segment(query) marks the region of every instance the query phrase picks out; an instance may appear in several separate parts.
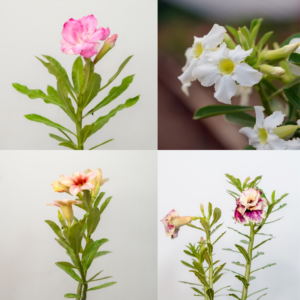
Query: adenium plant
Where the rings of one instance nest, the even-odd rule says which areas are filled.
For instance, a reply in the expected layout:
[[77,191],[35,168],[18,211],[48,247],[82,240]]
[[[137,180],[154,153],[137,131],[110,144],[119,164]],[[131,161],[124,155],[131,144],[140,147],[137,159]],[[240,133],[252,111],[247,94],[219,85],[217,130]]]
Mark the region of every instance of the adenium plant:
[[[198,236],[196,244],[189,243],[184,253],[192,259],[191,263],[187,261],[181,261],[195,276],[199,282],[195,283],[180,281],[191,286],[196,296],[202,297],[206,300],[211,300],[221,296],[230,296],[240,300],[245,300],[252,295],[266,291],[269,288],[264,288],[250,293],[251,285],[251,281],[256,279],[252,274],[262,269],[274,266],[275,263],[270,264],[257,268],[253,270],[253,260],[265,253],[261,252],[254,253],[255,250],[274,238],[272,234],[261,233],[265,225],[278,221],[282,218],[267,222],[271,214],[285,207],[285,203],[276,208],[276,206],[289,194],[285,194],[278,199],[275,199],[275,190],[272,194],[270,202],[263,191],[258,186],[262,176],[258,176],[251,182],[249,176],[242,185],[240,180],[231,175],[226,174],[230,184],[236,187],[239,193],[229,190],[228,193],[235,198],[235,205],[234,209],[233,220],[223,220],[223,222],[234,222],[242,225],[248,228],[249,233],[243,233],[231,227],[226,227],[236,232],[247,239],[240,242],[248,246],[246,250],[243,245],[235,244],[235,249],[223,248],[223,250],[234,252],[237,256],[245,258],[245,263],[237,261],[232,263],[239,267],[244,268],[242,273],[224,268],[226,264],[214,259],[214,245],[225,235],[226,231],[213,240],[212,236],[224,223],[217,224],[221,218],[221,210],[218,208],[213,209],[212,203],[208,203],[208,213],[205,213],[204,206],[200,205],[202,217],[180,217],[174,209],[161,220],[165,228],[167,236],[174,238],[178,236],[178,231],[181,226],[187,226],[201,232]],[[224,273],[223,270],[229,271],[233,273],[241,286],[241,290],[235,290],[228,286],[214,287],[221,284]],[[267,236],[267,239],[254,244],[259,236]],[[196,220],[200,220],[198,226],[190,223]],[[221,290],[224,293],[224,289],[227,289],[228,294],[218,294]],[[258,299],[266,295],[266,293],[262,293]],[[222,259],[226,259],[225,254]]]
[[[226,120],[243,127],[239,132],[249,137],[249,145],[244,149],[259,150],[300,150],[300,40],[300,33],[294,34],[281,44],[274,43],[272,49],[266,44],[273,32],[266,33],[259,39],[257,38],[263,19],[254,19],[248,29],[246,26],[236,29],[230,26],[225,27],[215,24],[207,35],[200,37],[194,37],[194,44],[186,50],[186,65],[182,68],[183,74],[178,77],[182,84],[182,91],[188,96],[188,89],[194,81],[198,80],[203,87],[214,86],[215,91],[214,96],[219,102],[227,105],[212,105],[199,108],[194,115],[194,119],[201,119],[224,114]],[[249,97],[253,88],[257,91],[261,100],[261,106],[249,106]],[[240,105],[231,105],[231,99],[235,96],[241,96]],[[254,109],[256,113],[256,118],[249,114]],[[267,116],[264,120],[264,112]]]
[[[97,29],[98,20],[92,15],[77,20],[71,19],[64,24],[62,32],[61,49],[63,53],[70,55],[78,55],[73,65],[72,72],[72,83],[70,80],[66,71],[59,62],[52,57],[47,55],[43,55],[46,60],[38,59],[48,70],[50,74],[54,75],[57,81],[57,87],[47,86],[47,94],[40,90],[35,90],[29,89],[25,86],[17,83],[13,83],[13,87],[19,92],[26,95],[31,99],[43,99],[45,103],[55,105],[61,108],[68,116],[74,124],[74,130],[69,129],[42,116],[35,114],[24,115],[29,120],[41,123],[59,130],[64,136],[60,136],[50,133],[50,137],[60,142],[58,145],[76,150],[84,150],[84,144],[88,138],[94,134],[99,130],[113,117],[120,111],[124,109],[132,106],[139,100],[139,96],[128,99],[125,103],[119,105],[113,109],[106,115],[101,116],[95,121],[88,125],[83,126],[83,120],[97,111],[110,103],[123,93],[133,81],[134,75],[127,76],[123,79],[121,84],[112,88],[106,96],[97,104],[93,108],[86,110],[89,104],[95,99],[97,95],[114,81],[132,57],[126,58],[117,71],[104,85],[102,81],[101,75],[95,72],[95,66],[115,45],[118,35],[114,34],[109,37],[110,33],[110,29],[101,27]],[[88,150],[92,150],[113,140],[111,139],[94,146]],[[101,42],[103,46],[99,49]],[[71,134],[75,140],[68,135]]]
[[[52,183],[54,192],[65,193],[78,198],[74,199],[56,200],[47,205],[59,207],[58,214],[58,220],[60,225],[50,220],[45,221],[51,228],[57,236],[56,240],[60,246],[64,248],[71,262],[67,261],[60,261],[55,264],[64,271],[77,282],[77,291],[74,293],[67,293],[64,297],[86,300],[88,292],[100,289],[114,285],[117,282],[109,282],[91,287],[89,285],[105,279],[111,278],[111,276],[98,278],[102,271],[88,278],[88,270],[96,258],[111,253],[110,251],[99,251],[99,248],[109,240],[107,239],[93,240],[92,235],[96,230],[99,224],[101,215],[109,203],[112,197],[108,197],[100,206],[101,201],[105,194],[104,192],[100,192],[100,186],[109,179],[102,179],[102,172],[100,168],[93,171],[87,170],[84,172],[74,173],[73,176],[61,176],[61,180],[57,180]],[[81,220],[75,217],[73,210],[74,205],[84,211],[84,216]]]

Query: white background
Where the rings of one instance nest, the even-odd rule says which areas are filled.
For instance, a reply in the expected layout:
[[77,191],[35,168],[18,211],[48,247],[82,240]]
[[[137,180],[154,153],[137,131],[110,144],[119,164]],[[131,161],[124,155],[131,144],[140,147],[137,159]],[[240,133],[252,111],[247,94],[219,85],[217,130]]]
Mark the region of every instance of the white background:
[[62,150],[67,148],[59,146],[57,141],[49,137],[49,133],[61,134],[57,129],[38,123],[27,120],[23,115],[30,114],[38,114],[64,126],[69,129],[75,131],[75,125],[63,111],[55,105],[47,104],[41,99],[33,100],[18,92],[12,87],[12,83],[19,83],[31,89],[39,89],[46,92],[47,84],[56,87],[56,79],[35,57],[44,54],[52,56],[61,63],[70,76],[73,63],[77,56],[63,54],[60,49],[61,32],[64,24],[70,18],[78,19],[93,13],[98,20],[98,27],[109,27],[112,34],[119,34],[115,47],[96,65],[95,71],[102,76],[102,86],[114,75],[121,63],[129,56],[135,54],[114,82],[101,92],[86,109],[91,109],[105,97],[112,87],[120,85],[122,79],[129,75],[136,74],[132,83],[124,93],[111,103],[97,112],[92,116],[87,117],[84,125],[91,123],[128,99],[140,95],[139,101],[133,106],[120,111],[99,131],[85,142],[88,149],[114,137],[114,140],[98,149],[157,149],[157,7],[157,2],[152,0],[116,0],[106,1],[88,0],[84,1],[76,0],[17,0],[6,2],[3,6],[0,12],[0,24],[2,28],[1,69],[0,79],[1,83],[1,106],[2,116],[0,122],[0,149],[43,149],[47,150],[56,149]]
[[[298,152],[287,151],[283,152],[277,151],[216,152],[196,151],[160,151],[158,158],[159,163],[158,176],[158,218],[161,219],[174,207],[182,217],[187,215],[196,216],[201,215],[199,206],[202,202],[207,210],[208,201],[222,210],[222,217],[220,223],[225,222],[212,237],[214,241],[222,232],[228,231],[214,246],[215,259],[227,264],[226,268],[243,273],[244,269],[231,263],[233,261],[243,262],[243,257],[239,254],[221,250],[224,248],[235,248],[234,244],[246,245],[239,243],[244,237],[226,228],[231,227],[246,233],[250,228],[235,223],[232,219],[235,203],[234,199],[226,193],[226,189],[233,190],[233,186],[228,183],[224,174],[228,173],[242,180],[249,176],[253,179],[257,176],[263,175],[260,186],[269,198],[274,189],[278,198],[285,193],[290,193],[283,203],[289,203],[285,208],[271,215],[270,220],[274,220],[284,216],[282,220],[265,226],[261,232],[273,234],[277,237],[256,250],[266,253],[254,260],[253,270],[274,262],[278,265],[253,273],[257,280],[251,281],[250,293],[269,287],[268,295],[261,299],[299,299],[299,206],[300,192],[299,188],[300,176],[300,164]],[[188,243],[196,244],[200,239],[201,232],[197,230],[186,226],[180,229],[178,238],[173,240],[166,238],[163,225],[159,223],[158,228],[158,300],[183,300],[194,299],[194,292],[189,285],[178,282],[183,281],[198,283],[195,276],[179,261],[184,260],[191,263],[191,260],[183,251]],[[231,285],[234,290],[241,290],[242,284],[231,272],[227,272],[215,285],[216,290],[224,286]],[[256,245],[265,239],[261,236],[255,241]],[[261,293],[251,297],[256,300]],[[225,295],[216,299],[225,299]],[[197,226],[197,220],[192,223]]]
[[[157,292],[157,187],[156,181],[157,167],[157,155],[155,151],[102,151],[100,156],[98,152],[32,151],[2,151],[0,159],[1,212],[0,223],[1,250],[0,261],[0,299],[11,300],[29,299],[36,300],[65,299],[63,294],[76,292],[77,282],[54,264],[59,261],[70,261],[64,249],[54,240],[56,236],[44,220],[52,220],[58,223],[56,207],[45,205],[56,199],[75,198],[66,194],[53,193],[50,184],[59,178],[59,174],[71,175],[75,172],[87,169],[102,168],[104,178],[108,177],[111,180],[101,187],[102,191],[106,192],[105,197],[114,196],[103,213],[97,230],[93,235],[95,239],[106,238],[110,240],[100,249],[114,252],[95,260],[88,272],[89,278],[103,269],[102,277],[113,276],[113,278],[96,282],[95,286],[110,281],[117,281],[116,285],[100,290],[88,292],[88,299],[135,300],[155,300]],[[82,211],[75,206],[74,211],[77,217]]]

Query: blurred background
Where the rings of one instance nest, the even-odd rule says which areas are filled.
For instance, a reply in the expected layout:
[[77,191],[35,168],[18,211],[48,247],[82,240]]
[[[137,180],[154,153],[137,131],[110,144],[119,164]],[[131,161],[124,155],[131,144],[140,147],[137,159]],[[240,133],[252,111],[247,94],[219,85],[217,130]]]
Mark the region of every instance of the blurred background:
[[[263,17],[264,19],[258,38],[268,31],[275,31],[269,41],[269,45],[276,41],[282,43],[287,37],[300,30],[299,22],[300,0],[294,0],[254,0],[248,1],[229,0],[158,0],[158,133],[158,149],[213,149],[217,150],[232,149],[243,149],[248,143],[247,138],[238,132],[239,126],[227,123],[222,115],[202,120],[193,120],[193,115],[196,110],[203,106],[220,104],[213,96],[214,87],[203,88],[198,81],[194,82],[189,90],[191,95],[187,97],[181,90],[181,82],[176,78],[182,73],[181,69],[185,63],[185,50],[192,45],[194,36],[201,37],[209,32],[214,23],[225,26],[229,25],[235,27],[250,26],[251,19]],[[259,97],[254,90],[250,97],[250,106],[260,104]],[[232,97],[232,104],[239,104],[240,97]]]

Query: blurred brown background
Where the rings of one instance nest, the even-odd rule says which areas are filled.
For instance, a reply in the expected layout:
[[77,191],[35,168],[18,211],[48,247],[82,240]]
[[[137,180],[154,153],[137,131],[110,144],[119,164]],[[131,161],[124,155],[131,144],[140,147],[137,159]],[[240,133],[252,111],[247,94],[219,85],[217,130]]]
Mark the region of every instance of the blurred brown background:
[[[201,120],[193,120],[193,115],[196,110],[203,106],[220,104],[213,96],[214,87],[206,88],[202,87],[198,81],[192,83],[189,97],[185,96],[181,89],[181,83],[177,77],[182,73],[181,69],[185,63],[185,50],[192,45],[194,36],[200,37],[208,33],[214,23],[225,26],[229,25],[235,27],[250,26],[251,19],[263,17],[264,19],[258,38],[268,31],[275,31],[269,41],[269,45],[276,41],[280,43],[293,34],[300,31],[299,24],[299,18],[300,0],[253,0],[249,1],[243,0],[158,0],[158,149],[162,150],[173,149],[231,150],[242,149],[248,144],[247,138],[238,132],[240,127],[226,122],[222,115]],[[260,104],[258,96],[254,90],[250,97],[250,106]],[[232,104],[239,104],[241,98],[233,97]]]

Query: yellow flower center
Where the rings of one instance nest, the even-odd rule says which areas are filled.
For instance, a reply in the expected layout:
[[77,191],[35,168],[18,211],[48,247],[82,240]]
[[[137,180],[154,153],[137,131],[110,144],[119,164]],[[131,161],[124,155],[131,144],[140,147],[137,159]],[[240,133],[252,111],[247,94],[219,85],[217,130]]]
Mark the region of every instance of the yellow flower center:
[[265,144],[267,140],[268,135],[265,129],[266,128],[262,128],[258,130],[258,137],[260,141],[260,144]]
[[201,43],[199,42],[195,44],[193,48],[193,54],[195,58],[201,57],[199,56],[201,55],[203,51],[203,47]]
[[218,63],[218,67],[222,74],[228,75],[232,73],[235,67],[234,63],[229,59],[227,58],[222,60],[221,60],[219,64]]

